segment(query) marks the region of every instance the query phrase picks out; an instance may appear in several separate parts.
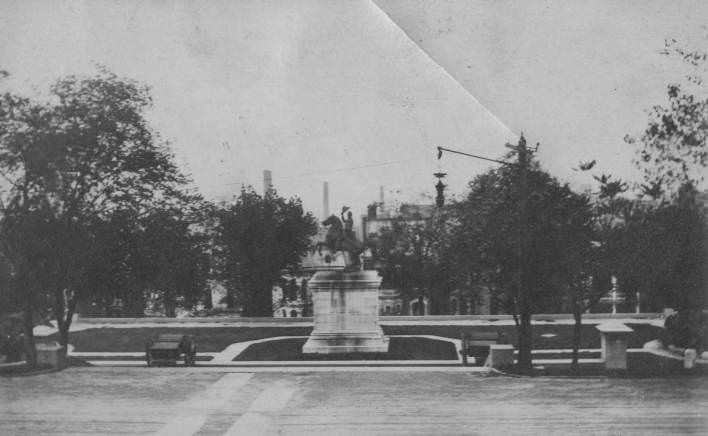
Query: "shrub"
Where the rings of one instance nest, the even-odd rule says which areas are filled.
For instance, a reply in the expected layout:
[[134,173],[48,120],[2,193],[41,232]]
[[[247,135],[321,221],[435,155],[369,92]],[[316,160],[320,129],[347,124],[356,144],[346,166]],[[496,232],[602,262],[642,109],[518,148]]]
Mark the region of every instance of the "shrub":
[[669,316],[665,322],[666,334],[663,339],[664,345],[672,345],[682,348],[693,348],[697,350],[699,354],[708,348],[708,314],[701,310],[683,310]]

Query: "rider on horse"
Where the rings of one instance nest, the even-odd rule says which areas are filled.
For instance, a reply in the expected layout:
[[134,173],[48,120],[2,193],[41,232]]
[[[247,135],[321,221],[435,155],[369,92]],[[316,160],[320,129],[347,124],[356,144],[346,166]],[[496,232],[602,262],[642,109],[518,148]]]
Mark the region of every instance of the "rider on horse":
[[332,215],[321,223],[325,226],[329,226],[325,239],[324,245],[333,253],[340,252],[344,255],[345,261],[345,271],[355,271],[360,269],[361,265],[359,256],[363,251],[363,245],[360,241],[356,239],[353,229],[353,220],[351,211],[345,219],[344,213],[350,209],[346,206],[342,208],[341,217],[341,221],[336,215]]

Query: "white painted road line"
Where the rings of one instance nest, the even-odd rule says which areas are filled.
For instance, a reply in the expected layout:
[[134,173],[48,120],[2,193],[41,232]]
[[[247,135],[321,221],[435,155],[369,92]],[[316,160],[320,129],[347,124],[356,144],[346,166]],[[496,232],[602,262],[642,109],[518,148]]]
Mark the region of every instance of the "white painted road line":
[[155,435],[160,436],[193,436],[204,424],[209,414],[220,409],[225,409],[231,397],[238,393],[239,389],[251,379],[253,373],[229,373],[220,378],[205,391],[193,397],[179,405],[175,408],[175,416],[162,427]]
[[285,408],[287,404],[296,391],[295,387],[281,386],[272,386],[264,390],[254,401],[249,408],[227,431],[223,436],[240,436],[238,435],[258,436],[265,435],[272,424],[274,414]]

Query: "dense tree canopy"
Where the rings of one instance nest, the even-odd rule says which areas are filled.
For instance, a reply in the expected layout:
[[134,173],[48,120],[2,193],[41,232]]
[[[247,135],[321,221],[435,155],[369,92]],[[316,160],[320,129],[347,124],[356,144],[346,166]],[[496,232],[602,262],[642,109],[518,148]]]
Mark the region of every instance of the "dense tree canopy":
[[648,126],[638,138],[627,137],[628,142],[633,145],[637,153],[636,165],[643,171],[645,179],[642,189],[644,196],[649,198],[627,223],[627,249],[633,262],[623,264],[628,287],[645,290],[653,299],[652,309],[662,305],[685,309],[705,307],[708,289],[708,232],[706,208],[698,200],[699,189],[703,184],[708,166],[708,98],[706,92],[705,76],[708,71],[708,53],[703,49],[695,49],[673,39],[667,40],[665,54],[674,57],[688,68],[685,78],[667,86],[667,103],[655,105],[649,112]]
[[417,298],[424,295],[430,298],[431,312],[435,314],[444,312],[447,305],[447,294],[449,290],[449,272],[443,256],[448,237],[446,220],[441,211],[424,222],[409,222],[403,219],[394,220],[391,226],[382,228],[377,234],[368,235],[367,246],[371,251],[372,257],[382,276],[382,286],[398,289],[404,298]]
[[33,101],[6,93],[0,99],[0,174],[5,182],[1,201],[3,245],[2,250],[18,278],[17,285],[25,297],[28,312],[43,295],[48,295],[60,330],[62,343],[66,343],[69,325],[78,299],[91,293],[89,272],[102,249],[97,234],[106,221],[117,223],[116,214],[138,217],[171,204],[189,204],[197,198],[187,194],[184,187],[187,180],[177,168],[167,147],[161,143],[145,121],[144,111],[150,104],[148,89],[134,82],[102,70],[97,76],[88,78],[70,77],[58,81],[51,89],[51,98],[47,101]]
[[303,255],[310,246],[310,239],[317,231],[317,222],[310,213],[305,213],[299,199],[286,199],[277,195],[273,190],[268,191],[265,196],[260,196],[250,188],[244,188],[234,204],[225,206],[219,210],[218,243],[224,260],[220,263],[223,267],[223,275],[231,288],[238,291],[236,297],[243,309],[244,314],[250,316],[272,316],[272,287],[278,280],[283,269],[296,269]]
[[[452,231],[450,252],[457,281],[463,282],[468,277],[488,284],[502,310],[515,313],[515,297],[518,266],[518,247],[519,229],[518,216],[517,167],[501,167],[476,177],[470,184],[470,191],[467,198],[453,206],[453,216],[456,223]],[[582,267],[592,237],[591,212],[588,198],[574,192],[534,164],[529,172],[529,187],[528,218],[525,235],[528,249],[523,259],[524,267],[527,272],[527,285],[533,312],[552,310],[559,311],[561,301],[558,297]]]

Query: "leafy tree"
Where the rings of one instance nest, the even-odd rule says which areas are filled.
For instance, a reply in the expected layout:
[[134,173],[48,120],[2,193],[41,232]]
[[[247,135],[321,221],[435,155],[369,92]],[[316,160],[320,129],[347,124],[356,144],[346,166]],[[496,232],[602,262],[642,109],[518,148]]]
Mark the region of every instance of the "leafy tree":
[[706,299],[706,287],[705,266],[708,262],[705,237],[706,225],[705,217],[695,200],[696,190],[687,188],[680,192],[675,200],[656,203],[639,203],[627,213],[625,223],[617,239],[618,251],[616,258],[617,272],[623,289],[631,293],[641,292],[649,309],[657,311],[664,307],[673,307],[682,310],[705,307]]
[[92,246],[93,261],[88,264],[86,270],[86,287],[91,290],[89,296],[93,303],[100,305],[105,313],[110,313],[114,300],[119,299],[123,302],[123,306],[130,313],[141,313],[144,307],[144,300],[143,291],[146,286],[143,279],[138,272],[142,270],[139,260],[139,247],[143,239],[139,224],[140,218],[135,211],[122,210],[117,211],[102,219],[92,222],[93,248]]
[[222,264],[222,274],[231,287],[239,289],[237,297],[242,305],[244,314],[248,316],[272,316],[272,287],[278,280],[283,269],[296,269],[300,260],[310,245],[310,238],[316,234],[317,222],[311,214],[304,211],[298,198],[285,199],[272,190],[268,191],[265,196],[260,196],[251,188],[244,188],[234,204],[224,206],[217,212],[220,219],[218,227],[218,243],[221,247]]
[[[460,280],[470,277],[489,286],[498,307],[514,315],[519,338],[525,334],[530,346],[531,329],[530,315],[543,311],[560,311],[562,302],[561,297],[585,268],[587,251],[592,238],[591,212],[588,197],[574,192],[541,169],[537,162],[532,162],[528,174],[529,193],[525,237],[526,250],[522,259],[526,282],[524,288],[529,302],[528,313],[521,312],[516,296],[519,266],[518,166],[508,166],[491,170],[475,178],[470,184],[470,192],[466,199],[454,205],[453,214],[455,225],[452,230],[450,252],[454,265],[452,269]],[[530,347],[526,352],[530,365]]]
[[424,293],[428,294],[433,313],[440,313],[446,305],[446,295],[449,272],[442,256],[446,241],[446,230],[445,219],[440,216],[435,216],[427,223],[409,222],[402,218],[392,222],[391,227],[386,227],[367,237],[367,246],[371,251],[374,262],[378,264],[383,286],[399,289],[404,297],[409,298],[419,297]]
[[646,183],[643,187],[645,192],[658,197],[664,193],[676,195],[681,186],[689,184],[694,186],[704,179],[705,169],[708,164],[708,100],[705,96],[704,76],[708,70],[708,53],[700,49],[694,49],[674,39],[666,41],[664,55],[678,57],[690,70],[682,83],[670,83],[667,87],[667,103],[653,106],[650,110],[648,126],[638,138],[628,136],[624,139],[629,143],[637,146],[637,156],[635,163],[643,171]]
[[[649,112],[648,126],[638,138],[626,137],[627,142],[635,146],[637,154],[636,164],[644,173],[643,193],[653,199],[654,205],[648,209],[643,223],[652,231],[651,251],[654,268],[647,276],[656,280],[646,284],[655,296],[658,289],[664,296],[664,302],[685,311],[699,311],[705,308],[708,289],[708,272],[705,266],[708,262],[708,229],[706,225],[706,213],[697,202],[697,188],[704,180],[708,163],[708,99],[705,92],[705,76],[708,71],[708,53],[703,49],[696,49],[671,38],[667,43],[663,54],[677,58],[689,69],[681,83],[670,83],[667,87],[667,102],[653,107]],[[701,317],[688,315],[685,319],[697,319]]]
[[[599,190],[590,206],[591,234],[592,241],[588,244],[577,246],[576,261],[582,266],[571,279],[570,285],[567,289],[574,321],[571,367],[573,371],[580,371],[578,362],[581,339],[583,313],[595,306],[610,288],[611,276],[620,274],[622,269],[619,265],[626,261],[626,251],[622,250],[625,237],[625,225],[632,215],[637,203],[619,196],[628,189],[623,181],[604,174],[600,177],[594,177],[599,183]],[[591,166],[581,170],[586,171],[592,168]]]
[[87,265],[86,281],[92,296],[108,309],[116,298],[120,298],[129,313],[143,313],[146,293],[159,293],[167,316],[174,316],[178,300],[188,309],[205,296],[210,265],[209,254],[209,237],[203,230],[201,216],[196,216],[185,207],[180,209],[170,208],[160,208],[141,216],[125,213],[115,213],[108,219],[97,222],[94,228],[94,261]]
[[144,227],[141,232],[142,236],[139,251],[137,266],[141,267],[142,273],[138,275],[143,279],[147,289],[160,291],[167,316],[174,317],[178,298],[183,301],[184,306],[191,307],[206,294],[208,276],[210,267],[207,236],[189,228],[193,225],[176,210],[163,209],[150,214],[144,221]]
[[81,78],[72,76],[58,81],[51,89],[52,100],[37,103],[5,92],[0,103],[0,174],[8,183],[2,199],[2,230],[8,238],[4,238],[4,254],[14,265],[29,313],[43,295],[48,297],[57,321],[61,343],[67,345],[69,327],[78,299],[89,294],[87,275],[88,266],[95,260],[96,244],[94,229],[97,222],[123,210],[141,215],[161,205],[190,200],[182,188],[187,181],[174,164],[172,156],[149,127],[143,115],[151,103],[147,88],[103,70],[95,77]]

